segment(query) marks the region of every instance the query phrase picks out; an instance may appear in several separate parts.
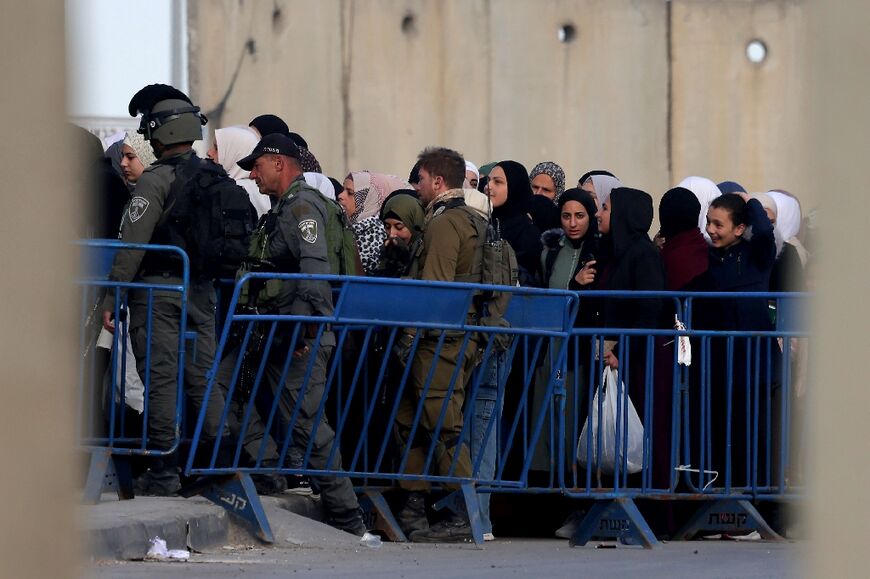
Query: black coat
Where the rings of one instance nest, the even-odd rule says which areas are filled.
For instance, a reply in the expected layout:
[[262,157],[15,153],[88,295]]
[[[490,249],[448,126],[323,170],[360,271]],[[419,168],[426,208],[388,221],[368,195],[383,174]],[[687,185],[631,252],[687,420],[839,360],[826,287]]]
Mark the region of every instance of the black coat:
[[[646,192],[628,188],[618,188],[613,191],[610,198],[611,208],[610,237],[612,248],[612,256],[602,275],[601,290],[665,291],[665,274],[660,254],[648,236],[653,216],[652,199]],[[616,298],[606,298],[604,308],[604,327],[635,328],[658,328],[662,308],[660,299]]]
[[[748,241],[744,239],[731,247],[722,249],[711,248],[709,275],[712,292],[768,292],[771,272],[776,256],[773,226],[760,203],[752,198],[746,205],[747,227],[752,227],[752,238]],[[704,329],[723,330],[771,330],[767,299],[735,299],[712,299],[704,308]]]

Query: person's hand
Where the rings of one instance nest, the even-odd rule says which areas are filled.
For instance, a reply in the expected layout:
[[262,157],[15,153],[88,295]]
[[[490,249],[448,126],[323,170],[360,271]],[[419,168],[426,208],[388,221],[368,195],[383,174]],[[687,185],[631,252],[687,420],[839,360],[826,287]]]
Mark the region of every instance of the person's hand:
[[113,320],[113,312],[109,310],[105,310],[103,313],[103,328],[110,332],[114,334],[115,328],[115,324]]
[[735,194],[739,195],[745,202],[748,202],[751,198],[751,197],[748,193],[744,192],[736,192]]
[[403,332],[399,338],[394,343],[393,348],[393,352],[397,360],[403,367],[407,364],[414,341],[414,336],[415,335]]
[[575,277],[575,280],[579,285],[584,286],[591,284],[595,281],[596,271],[594,267],[596,260],[589,260],[578,272]]
[[612,351],[606,353],[603,360],[605,365],[615,370],[618,369],[619,362],[618,358],[614,355]]
[[296,359],[300,359],[309,354],[310,350],[309,345],[305,345],[293,351],[293,357]]

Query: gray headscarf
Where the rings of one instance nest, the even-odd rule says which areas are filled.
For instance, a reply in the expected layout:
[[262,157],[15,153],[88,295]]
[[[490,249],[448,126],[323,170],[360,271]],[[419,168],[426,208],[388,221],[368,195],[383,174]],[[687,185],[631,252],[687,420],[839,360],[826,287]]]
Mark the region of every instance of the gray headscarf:
[[546,174],[552,179],[555,187],[555,194],[554,203],[558,201],[565,189],[565,174],[562,168],[554,162],[550,161],[546,161],[538,164],[533,168],[529,176],[530,181],[540,174]]
[[613,189],[619,188],[625,186],[617,178],[606,175],[592,175],[587,179],[586,184],[591,180],[593,185],[598,202],[599,208],[602,207],[605,202],[607,202]]

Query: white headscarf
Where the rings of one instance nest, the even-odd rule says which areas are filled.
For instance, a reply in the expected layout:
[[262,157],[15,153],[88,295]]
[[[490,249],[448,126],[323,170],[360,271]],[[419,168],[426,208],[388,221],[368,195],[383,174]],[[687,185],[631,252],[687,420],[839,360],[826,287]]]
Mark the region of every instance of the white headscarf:
[[128,131],[123,140],[123,144],[130,146],[143,166],[147,168],[157,160],[155,156],[149,142],[146,141],[142,135],[134,131]]
[[803,247],[796,237],[800,231],[802,216],[799,202],[792,196],[777,190],[773,190],[766,193],[776,203],[776,212],[777,216],[774,231],[778,257],[786,243],[792,244],[797,248],[802,260],[805,261],[805,257],[802,253]]
[[613,189],[620,188],[624,186],[617,178],[607,175],[591,175],[586,182],[587,184],[591,179],[599,204],[600,209],[604,203],[608,201]]
[[328,177],[320,173],[306,172],[303,175],[305,182],[312,187],[316,189],[324,196],[332,200],[335,200],[335,189]]
[[698,226],[706,241],[710,244],[710,237],[706,230],[707,220],[707,213],[712,201],[721,195],[721,192],[713,181],[704,177],[690,176],[681,181],[678,186],[689,190],[695,195],[701,206],[701,210],[699,216]]
[[238,167],[237,162],[251,153],[258,142],[258,137],[250,128],[242,126],[231,126],[215,130],[215,140],[217,145],[218,161],[230,177],[234,179],[238,185],[242,186],[246,191],[252,204],[260,217],[271,209],[271,203],[269,197],[260,192],[255,182],[249,178],[250,172]]
[[215,130],[215,140],[217,145],[218,161],[230,177],[236,180],[249,178],[249,172],[238,166],[237,162],[251,153],[258,142],[256,134],[247,127],[239,126],[231,126]]

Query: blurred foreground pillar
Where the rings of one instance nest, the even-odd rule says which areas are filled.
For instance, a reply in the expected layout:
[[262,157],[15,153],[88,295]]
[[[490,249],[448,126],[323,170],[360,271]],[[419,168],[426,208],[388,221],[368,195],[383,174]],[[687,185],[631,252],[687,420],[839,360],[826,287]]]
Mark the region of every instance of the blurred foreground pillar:
[[0,172],[4,177],[0,186],[0,329],[0,350],[3,362],[0,372],[0,438],[2,515],[0,519],[0,577],[69,577],[78,575],[78,537],[74,522],[74,469],[73,402],[75,390],[74,350],[77,343],[75,327],[74,255],[70,242],[75,236],[75,222],[82,193],[75,187],[80,181],[70,173],[76,153],[67,143],[65,105],[64,3],[60,0],[17,2],[3,0],[0,22],[0,56],[3,84],[0,102]]
[[867,379],[870,344],[870,262],[867,253],[870,218],[867,163],[870,150],[870,112],[866,99],[870,85],[870,36],[866,31],[870,16],[870,3],[865,0],[810,1],[808,44],[811,70],[810,140],[804,144],[811,177],[810,186],[816,189],[822,216],[822,248],[815,254],[819,264],[819,298],[816,312],[817,330],[813,337],[815,376],[809,404],[814,409],[812,472],[812,500],[807,521],[812,539],[807,577],[866,577],[868,573],[868,540],[870,536],[870,462],[868,458],[868,432],[870,408],[870,384]]

